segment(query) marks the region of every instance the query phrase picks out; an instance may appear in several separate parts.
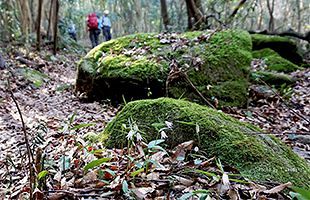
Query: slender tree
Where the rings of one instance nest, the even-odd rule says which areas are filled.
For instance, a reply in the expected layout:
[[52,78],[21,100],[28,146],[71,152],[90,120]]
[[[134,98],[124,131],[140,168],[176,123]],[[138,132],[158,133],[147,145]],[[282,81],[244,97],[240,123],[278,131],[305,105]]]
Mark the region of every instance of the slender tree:
[[204,18],[203,13],[201,9],[202,8],[200,0],[185,0],[187,8],[188,22],[188,29],[192,30],[193,29],[199,29],[201,25],[204,21],[203,16]]
[[37,26],[37,50],[40,51],[41,41],[41,24],[42,8],[43,0],[38,0],[39,2],[38,7]]
[[167,7],[167,5],[166,0],[162,0],[160,1],[161,5],[161,13],[164,27],[166,31],[168,30],[169,22],[170,21],[169,18]]
[[269,14],[269,19],[268,30],[272,32],[273,30],[274,32],[274,17],[273,13],[274,13],[275,0],[267,0],[267,6]]
[[54,3],[55,8],[54,23],[54,41],[53,50],[53,54],[56,55],[57,51],[57,40],[58,24],[58,20],[59,4],[59,0],[55,0]]

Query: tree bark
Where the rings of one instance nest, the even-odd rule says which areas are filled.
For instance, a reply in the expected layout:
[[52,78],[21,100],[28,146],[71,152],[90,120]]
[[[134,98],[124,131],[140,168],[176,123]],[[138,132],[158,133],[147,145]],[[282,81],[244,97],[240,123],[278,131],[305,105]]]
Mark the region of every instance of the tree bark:
[[166,0],[162,0],[160,1],[161,3],[161,13],[163,21],[163,24],[166,31],[168,30],[169,22],[169,17],[168,13]]
[[41,41],[41,24],[42,8],[43,0],[37,0],[39,1],[38,8],[38,15],[37,19],[38,17],[37,24],[37,50],[40,51]]

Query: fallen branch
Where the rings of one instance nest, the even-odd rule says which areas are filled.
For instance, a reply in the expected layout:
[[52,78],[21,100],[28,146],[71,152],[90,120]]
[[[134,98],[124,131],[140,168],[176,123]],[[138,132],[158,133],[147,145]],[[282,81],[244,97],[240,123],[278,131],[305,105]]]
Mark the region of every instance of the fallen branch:
[[13,100],[18,111],[19,116],[21,120],[23,133],[24,133],[24,137],[26,145],[27,152],[28,158],[28,168],[30,176],[29,175],[30,196],[30,200],[34,199],[32,197],[33,190],[32,186],[34,185],[33,180],[34,182],[35,178],[33,174],[32,163],[32,156],[30,147],[27,133],[25,124],[23,118],[22,113],[21,111],[18,103],[11,88],[10,81],[9,77],[7,80],[8,84],[8,89],[12,99],[14,99]]
[[28,65],[26,66],[31,66],[35,67],[40,68],[45,66],[45,64],[40,63],[36,63],[26,59],[20,56],[18,56],[17,55],[16,60],[23,64]]
[[231,15],[229,16],[226,24],[231,22],[232,20],[238,12],[241,7],[245,4],[247,0],[241,0],[238,4],[234,9]]
[[285,31],[281,32],[270,32],[266,30],[260,31],[247,31],[251,34],[258,34],[269,35],[284,36],[288,36],[297,38],[308,42],[309,44],[310,42],[310,31],[304,34],[303,34],[296,32],[295,31],[290,29],[290,30]]
[[[65,199],[65,197],[78,198],[84,197],[85,198],[97,197],[101,195],[99,194],[88,194],[82,189],[80,190],[71,191],[65,190],[51,190],[47,191],[48,194],[52,194],[47,196],[49,196],[49,199]],[[94,188],[94,189],[89,190],[88,192],[96,192],[105,191],[106,189],[105,190],[99,189]],[[112,191],[110,195],[114,195],[116,193]]]

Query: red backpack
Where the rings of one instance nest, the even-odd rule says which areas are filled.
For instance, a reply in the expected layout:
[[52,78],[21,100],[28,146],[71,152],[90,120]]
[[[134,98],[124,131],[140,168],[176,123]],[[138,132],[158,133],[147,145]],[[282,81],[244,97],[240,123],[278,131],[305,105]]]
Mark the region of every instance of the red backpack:
[[88,15],[87,24],[87,25],[89,29],[98,29],[98,21],[96,13],[92,13]]

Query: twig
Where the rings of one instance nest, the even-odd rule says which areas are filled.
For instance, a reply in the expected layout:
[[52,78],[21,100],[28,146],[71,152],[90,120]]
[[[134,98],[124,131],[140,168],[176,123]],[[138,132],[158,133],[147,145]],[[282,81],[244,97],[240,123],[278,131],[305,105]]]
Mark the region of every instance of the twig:
[[186,80],[190,85],[195,92],[208,104],[211,108],[216,109],[202,94],[195,86],[189,78],[187,74],[185,73],[184,72],[184,76]]
[[32,156],[30,147],[27,133],[25,124],[23,118],[22,113],[19,106],[17,101],[11,88],[10,80],[11,79],[7,78],[8,85],[8,89],[18,111],[22,124],[22,128],[24,135],[24,137],[26,145],[27,152],[28,158],[28,168],[30,176],[29,178],[30,194],[30,200],[34,199],[32,197],[33,190],[32,186],[34,185],[33,182],[34,179],[32,167]]
[[214,109],[216,109],[202,94],[195,86],[189,78],[185,71],[184,73],[178,65],[180,64],[174,59],[173,59],[170,64],[170,69],[171,69],[166,81],[166,95],[168,95],[169,83],[173,81],[175,79],[182,78],[186,79],[185,80],[198,95],[207,105]]
[[[84,191],[83,190],[79,191],[78,190],[74,191],[62,190],[51,190],[47,191],[48,194],[51,193],[55,195],[59,195],[64,194],[68,195],[72,197],[97,197],[101,195],[99,194],[88,194],[84,193]],[[94,190],[89,190],[89,192],[95,191],[99,192],[100,191],[104,191],[100,189],[92,189]],[[82,193],[79,193],[80,192]]]

